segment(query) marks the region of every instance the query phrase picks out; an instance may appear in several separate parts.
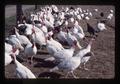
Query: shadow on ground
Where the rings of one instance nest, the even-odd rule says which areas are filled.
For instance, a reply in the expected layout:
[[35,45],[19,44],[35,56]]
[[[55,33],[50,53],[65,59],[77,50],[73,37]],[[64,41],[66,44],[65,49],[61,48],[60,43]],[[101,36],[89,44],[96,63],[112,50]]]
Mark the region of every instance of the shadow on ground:
[[60,74],[53,72],[44,72],[40,74],[39,75],[38,77],[42,78],[41,77],[54,78],[60,78],[61,74]]
[[38,63],[34,64],[34,67],[41,67],[48,68],[52,68],[57,65],[52,61],[44,61],[44,59],[38,58],[34,58],[34,60]]

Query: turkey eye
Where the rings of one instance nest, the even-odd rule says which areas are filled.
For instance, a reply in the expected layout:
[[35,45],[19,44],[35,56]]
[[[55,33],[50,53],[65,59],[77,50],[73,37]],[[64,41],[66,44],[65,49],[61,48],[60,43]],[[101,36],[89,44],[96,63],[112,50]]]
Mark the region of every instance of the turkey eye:
[[74,43],[75,46],[77,43],[77,41],[75,39],[73,43]]
[[10,55],[13,60],[14,58],[12,54],[11,53]]
[[49,35],[48,40],[50,40],[50,36]]

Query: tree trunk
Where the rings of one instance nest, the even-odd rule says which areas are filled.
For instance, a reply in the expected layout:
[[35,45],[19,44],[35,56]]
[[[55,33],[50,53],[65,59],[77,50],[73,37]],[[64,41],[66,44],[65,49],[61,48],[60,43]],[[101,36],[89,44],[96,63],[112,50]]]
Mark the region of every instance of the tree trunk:
[[17,5],[16,12],[16,16],[17,14],[16,18],[16,22],[19,21],[21,23],[22,20],[21,19],[22,14],[23,16],[22,5]]
[[37,6],[39,5],[35,5],[35,9],[36,11],[38,7]]

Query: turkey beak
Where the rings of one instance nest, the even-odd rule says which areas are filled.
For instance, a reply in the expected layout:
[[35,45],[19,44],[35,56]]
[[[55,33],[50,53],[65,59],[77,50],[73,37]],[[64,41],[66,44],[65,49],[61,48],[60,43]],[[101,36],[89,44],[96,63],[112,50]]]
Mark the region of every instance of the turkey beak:
[[92,44],[95,39],[93,38],[92,38],[89,43],[91,46]]
[[48,37],[48,33],[45,37],[45,41],[47,44]]
[[20,46],[19,49],[19,50],[24,51],[24,47]]
[[77,40],[76,42],[74,42],[75,47],[79,49],[81,49],[82,48]]
[[10,54],[10,55],[14,62],[15,58],[15,54],[14,53]]
[[47,44],[47,37],[45,37],[45,41]]
[[31,41],[32,40],[32,36],[30,35],[26,35],[29,40]]
[[83,39],[83,40],[87,42],[84,43],[88,44],[89,41],[88,40],[85,36]]
[[35,32],[35,31],[32,27],[32,34],[36,33]]
[[14,44],[12,47],[12,53],[15,53],[17,49],[18,48],[15,48]]
[[14,30],[18,32],[19,30],[15,27],[14,26]]
[[92,51],[91,54],[94,58],[95,56],[93,52]]

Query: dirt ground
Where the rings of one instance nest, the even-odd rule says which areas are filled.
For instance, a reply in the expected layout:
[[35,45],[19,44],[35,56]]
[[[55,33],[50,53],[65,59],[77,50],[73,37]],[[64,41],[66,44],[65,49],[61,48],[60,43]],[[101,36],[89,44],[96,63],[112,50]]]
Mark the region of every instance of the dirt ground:
[[[79,79],[83,78],[90,79],[111,79],[115,77],[115,43],[115,17],[113,17],[111,21],[107,22],[106,25],[107,30],[104,31],[99,33],[99,35],[94,42],[92,46],[92,51],[94,52],[95,56],[96,57],[91,57],[87,64],[86,65],[89,70],[89,71],[84,70],[80,68],[77,68],[74,72],[77,77],[79,77]],[[45,58],[50,57],[50,56],[45,48],[44,50],[38,50],[37,55],[36,55],[33,60],[35,64],[31,65],[29,63],[25,62],[20,62],[27,67],[34,73],[37,78],[64,78],[66,74],[67,73],[65,73],[61,71],[56,71],[51,73],[48,71],[56,65],[51,62],[47,61],[49,62],[44,61]],[[93,10],[94,8],[98,8],[99,12],[104,12],[105,15],[109,14],[109,10],[112,9],[115,11],[115,10],[114,6],[90,6],[76,5],[73,7],[78,7],[78,6],[82,8],[82,9],[86,9]],[[15,64],[12,63],[7,66],[5,66],[5,77],[8,78],[16,78],[15,69]],[[85,34],[87,34],[86,29],[86,25],[85,21],[80,21],[79,24],[81,25],[85,32]],[[97,21],[98,20],[92,19],[88,22],[93,26],[95,26],[95,25]],[[7,24],[6,28],[7,26],[6,30],[5,35],[7,35],[10,28]],[[24,54],[22,53],[20,53],[20,57],[21,55],[24,59]],[[73,78],[72,76],[68,76],[68,78]],[[59,6],[60,9],[63,6]],[[96,14],[96,16],[98,15],[100,14]],[[84,44],[82,44],[83,46],[84,48]]]

